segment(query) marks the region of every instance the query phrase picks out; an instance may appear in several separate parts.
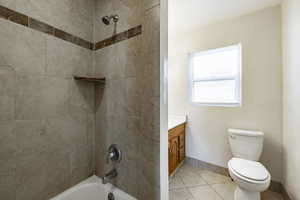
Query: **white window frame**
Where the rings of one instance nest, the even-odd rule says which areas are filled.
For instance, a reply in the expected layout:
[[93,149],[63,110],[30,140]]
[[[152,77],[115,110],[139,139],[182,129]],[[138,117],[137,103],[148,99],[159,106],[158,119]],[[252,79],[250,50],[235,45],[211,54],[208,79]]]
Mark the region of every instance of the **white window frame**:
[[[189,100],[192,105],[199,106],[211,106],[232,107],[238,107],[242,106],[242,47],[241,43],[238,44],[229,46],[221,48],[203,51],[194,53],[190,53],[188,57],[189,63]],[[232,49],[235,49],[238,48],[240,53],[239,54],[239,61],[238,72],[237,76],[222,76],[224,77],[218,76],[214,77],[214,76],[203,78],[205,79],[194,79],[193,70],[193,63],[192,61],[194,57],[201,55],[210,54],[225,51]],[[196,102],[193,100],[194,94],[193,87],[195,82],[208,81],[223,81],[226,80],[235,80],[236,84],[236,102]]]

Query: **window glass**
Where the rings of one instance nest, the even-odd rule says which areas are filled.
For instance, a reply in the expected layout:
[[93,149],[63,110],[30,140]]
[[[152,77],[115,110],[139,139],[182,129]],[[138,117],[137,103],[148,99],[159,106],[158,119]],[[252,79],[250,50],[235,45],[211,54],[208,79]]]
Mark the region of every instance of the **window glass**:
[[232,46],[208,51],[195,53],[190,56],[190,59],[192,74],[190,82],[191,88],[191,98],[193,103],[212,104],[240,104],[240,99],[241,88],[240,84],[241,80],[241,44]]

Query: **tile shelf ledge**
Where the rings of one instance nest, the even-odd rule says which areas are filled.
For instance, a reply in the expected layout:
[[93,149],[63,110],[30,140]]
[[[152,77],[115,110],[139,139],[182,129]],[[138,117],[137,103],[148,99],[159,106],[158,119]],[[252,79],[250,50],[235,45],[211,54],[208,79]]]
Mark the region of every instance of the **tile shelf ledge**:
[[78,81],[82,81],[91,83],[100,84],[105,84],[106,79],[104,78],[93,77],[81,76],[74,76],[73,78]]

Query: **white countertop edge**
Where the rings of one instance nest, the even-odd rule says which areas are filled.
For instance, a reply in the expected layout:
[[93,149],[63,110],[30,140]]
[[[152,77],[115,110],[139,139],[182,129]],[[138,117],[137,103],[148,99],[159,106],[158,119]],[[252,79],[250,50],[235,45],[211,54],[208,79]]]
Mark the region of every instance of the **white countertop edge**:
[[169,130],[176,127],[176,126],[186,123],[187,119],[187,117],[183,115],[182,116],[178,115],[169,115],[168,122],[168,130]]

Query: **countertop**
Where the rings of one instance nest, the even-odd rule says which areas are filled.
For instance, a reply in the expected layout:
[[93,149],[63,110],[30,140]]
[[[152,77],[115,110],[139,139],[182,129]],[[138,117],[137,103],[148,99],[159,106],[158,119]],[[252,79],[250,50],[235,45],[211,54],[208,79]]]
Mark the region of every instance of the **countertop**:
[[176,127],[176,126],[186,123],[186,118],[187,120],[186,116],[182,115],[184,116],[174,115],[169,115],[168,120],[168,130],[169,130]]

